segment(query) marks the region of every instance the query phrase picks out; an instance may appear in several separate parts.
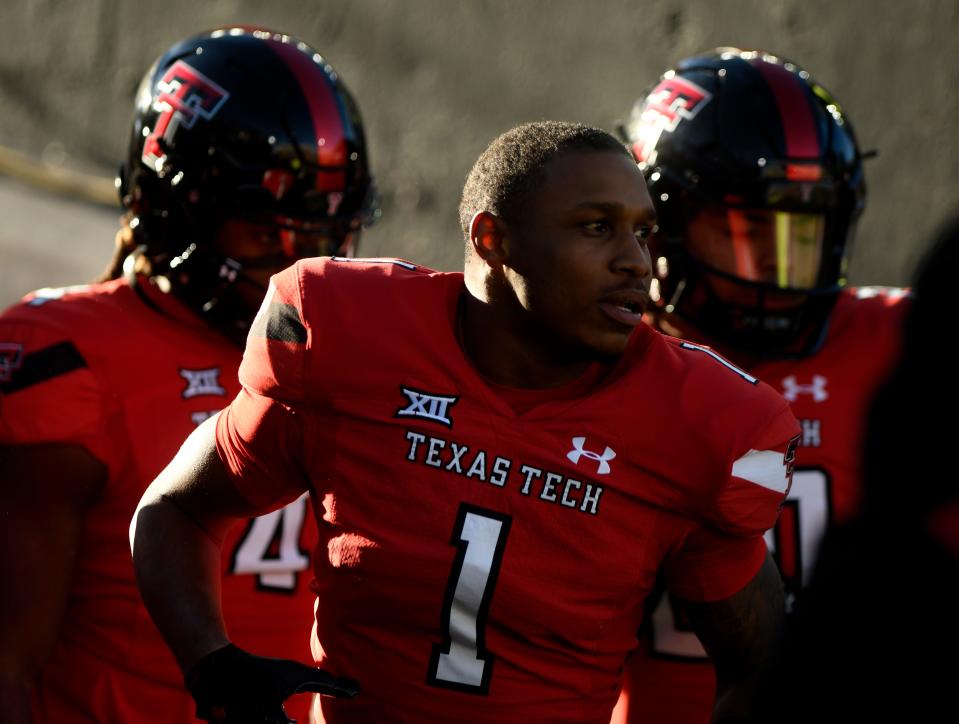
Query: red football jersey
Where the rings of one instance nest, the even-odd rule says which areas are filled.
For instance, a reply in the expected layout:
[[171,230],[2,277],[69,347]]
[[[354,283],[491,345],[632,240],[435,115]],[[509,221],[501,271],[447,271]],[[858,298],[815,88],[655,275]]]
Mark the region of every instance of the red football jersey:
[[[135,288],[121,280],[104,284],[34,293],[0,317],[0,444],[59,442],[82,444],[108,467],[108,482],[86,515],[79,545],[75,575],[59,640],[33,695],[37,722],[118,721],[126,722],[193,721],[194,706],[179,670],[140,601],[130,557],[128,531],[132,514],[145,488],[174,455],[184,439],[197,424],[223,407],[237,393],[240,352],[172,299],[143,284]],[[306,641],[312,607],[308,553],[317,536],[305,497],[276,512],[236,527],[228,536],[224,550],[224,607],[229,633],[237,645],[268,655],[312,661]],[[290,709],[306,722],[310,698],[303,696],[292,699]]]
[[[861,492],[861,450],[867,407],[876,388],[897,361],[901,325],[908,297],[905,290],[870,287],[843,291],[831,315],[824,344],[816,354],[802,359],[767,361],[751,371],[785,396],[801,425],[802,433],[796,459],[793,484],[777,526],[765,535],[781,569],[789,607],[811,575],[821,541],[829,525],[849,521],[858,509]],[[715,692],[715,673],[697,638],[675,615],[668,597],[664,597],[649,619],[649,637],[628,663],[624,690],[612,721],[616,724],[705,724],[710,720]]]
[[645,598],[660,573],[671,590],[693,600],[718,600],[737,592],[756,574],[766,552],[761,533],[774,523],[789,484],[797,424],[782,397],[709,351],[640,326],[621,360],[585,394],[544,392],[542,405],[531,404],[527,394],[516,407],[475,371],[457,343],[456,316],[464,279],[395,260],[304,260],[275,277],[250,335],[239,375],[244,389],[217,421],[217,447],[240,492],[255,504],[279,504],[309,491],[320,532],[313,563],[318,597],[312,646],[317,663],[331,672],[359,680],[363,692],[355,700],[322,699],[318,716],[328,722],[413,721],[608,722],[626,657],[635,646]]

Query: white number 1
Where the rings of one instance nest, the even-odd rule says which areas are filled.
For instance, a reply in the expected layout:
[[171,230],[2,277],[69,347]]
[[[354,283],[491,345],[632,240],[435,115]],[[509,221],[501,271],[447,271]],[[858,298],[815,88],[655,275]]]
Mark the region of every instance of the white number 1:
[[495,657],[485,647],[485,624],[491,602],[511,523],[511,516],[470,505],[460,504],[451,542],[458,550],[451,572],[444,601],[441,625],[444,641],[433,646],[427,682],[434,686],[481,694],[487,694]]

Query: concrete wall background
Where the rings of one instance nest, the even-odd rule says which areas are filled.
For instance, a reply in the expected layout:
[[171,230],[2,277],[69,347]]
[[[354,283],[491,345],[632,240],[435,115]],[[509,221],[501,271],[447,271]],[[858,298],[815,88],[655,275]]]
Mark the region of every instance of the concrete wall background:
[[[179,0],[151,3],[117,0],[6,0],[0,8],[0,144],[34,155],[47,163],[111,175],[124,148],[134,90],[143,71],[169,44],[200,29],[233,23],[261,24],[295,34],[319,49],[335,66],[357,97],[365,119],[374,167],[383,195],[384,219],[366,234],[361,253],[405,256],[446,270],[460,267],[461,245],[455,210],[462,182],[472,162],[494,135],[519,122],[545,118],[576,120],[611,128],[647,86],[678,58],[718,45],[768,48],[803,65],[844,103],[864,149],[879,149],[880,156],[867,164],[870,198],[853,257],[852,281],[862,283],[904,284],[933,230],[958,206],[955,188],[959,179],[959,41],[959,4],[950,0],[755,0],[592,0],[327,0],[323,1]],[[17,277],[24,288],[50,283],[36,249],[23,267],[38,280]],[[93,241],[102,252],[91,268],[100,269],[109,254],[110,236]],[[0,250],[7,257],[17,250],[5,243]],[[44,224],[43,214],[29,223]]]

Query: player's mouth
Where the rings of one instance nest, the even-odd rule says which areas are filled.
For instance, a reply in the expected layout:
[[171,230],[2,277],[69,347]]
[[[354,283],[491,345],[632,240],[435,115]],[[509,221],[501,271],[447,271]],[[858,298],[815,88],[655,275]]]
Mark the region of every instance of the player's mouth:
[[642,318],[648,303],[648,293],[641,289],[625,289],[603,296],[600,301],[600,309],[612,320],[627,326],[634,327],[642,322]]

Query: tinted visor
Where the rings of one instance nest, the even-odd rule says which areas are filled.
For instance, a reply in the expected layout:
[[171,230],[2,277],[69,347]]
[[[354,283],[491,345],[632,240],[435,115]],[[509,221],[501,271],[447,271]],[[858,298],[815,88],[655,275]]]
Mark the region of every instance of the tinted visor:
[[229,215],[250,218],[287,218],[319,223],[329,220],[341,219],[356,220],[362,225],[369,225],[374,222],[378,211],[378,199],[374,185],[370,179],[362,179],[339,190],[321,190],[317,188],[318,173],[312,167],[295,174],[287,169],[269,169],[263,173],[259,184],[239,183],[233,188],[224,190],[224,205],[229,209]]
[[346,244],[361,227],[361,221],[356,218],[335,218],[319,221],[308,221],[287,217],[274,217],[272,226],[274,231],[268,232],[271,239],[277,239],[284,254],[291,259],[319,256],[330,256],[346,253],[343,248]]
[[224,253],[237,260],[247,269],[282,268],[299,259],[318,256],[350,256],[361,222],[357,219],[330,219],[322,221],[309,221],[288,217],[273,216],[246,220],[235,219],[228,221],[224,228],[226,237]]
[[736,208],[708,205],[696,216],[687,229],[687,245],[692,256],[710,268],[748,282],[795,290],[812,289],[817,286],[822,261],[826,222],[825,215],[769,209]]

